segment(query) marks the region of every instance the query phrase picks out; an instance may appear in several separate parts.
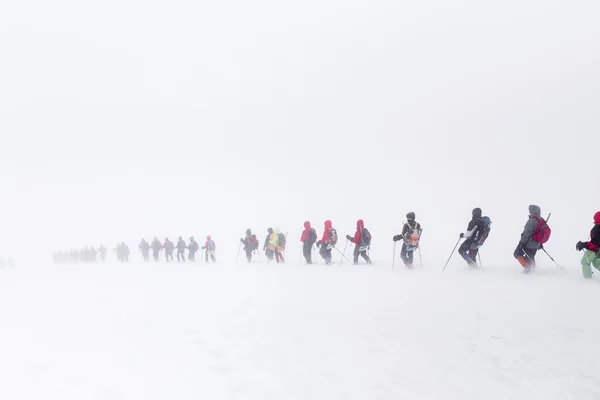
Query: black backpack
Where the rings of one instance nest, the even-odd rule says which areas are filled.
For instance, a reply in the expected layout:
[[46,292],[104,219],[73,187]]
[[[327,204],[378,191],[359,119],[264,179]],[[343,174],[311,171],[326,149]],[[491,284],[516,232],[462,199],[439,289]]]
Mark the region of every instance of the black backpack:
[[491,221],[489,217],[485,216],[478,219],[477,225],[477,231],[475,236],[474,241],[478,246],[482,246],[487,239],[491,230]]
[[283,233],[279,233],[278,240],[278,245],[281,247],[285,247],[286,245],[286,237]]
[[310,229],[308,233],[308,238],[307,243],[311,245],[312,246],[317,240],[318,239],[316,231],[314,229]]
[[367,228],[365,228],[361,230],[361,244],[360,242],[361,247],[369,247],[371,243],[371,235]]

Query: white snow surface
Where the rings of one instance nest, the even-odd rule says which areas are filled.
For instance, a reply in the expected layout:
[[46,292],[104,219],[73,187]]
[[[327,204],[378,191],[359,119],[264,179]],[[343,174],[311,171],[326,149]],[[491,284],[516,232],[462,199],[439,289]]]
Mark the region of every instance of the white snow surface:
[[441,267],[419,267],[410,271],[381,262],[373,266],[232,264],[76,265],[0,270],[0,399],[28,399],[278,399],[475,399],[599,399],[600,393],[597,303],[600,299],[600,282],[583,280],[575,269],[566,274],[550,267],[526,276],[516,266],[472,271],[452,267],[442,274]]

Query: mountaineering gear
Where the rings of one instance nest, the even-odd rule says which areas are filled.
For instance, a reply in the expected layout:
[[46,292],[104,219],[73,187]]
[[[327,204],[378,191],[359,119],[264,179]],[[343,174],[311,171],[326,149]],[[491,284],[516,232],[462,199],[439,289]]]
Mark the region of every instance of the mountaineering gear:
[[584,255],[581,261],[583,276],[587,279],[592,278],[591,264],[595,268],[600,271],[600,210],[594,216],[594,224],[595,224],[590,233],[590,241],[586,242],[578,242],[576,246],[578,251],[585,250]]
[[411,212],[407,214],[408,221],[403,225],[402,234],[394,236],[394,240],[398,237],[404,241],[401,250],[401,257],[405,265],[409,269],[413,267],[414,251],[419,248],[419,244],[422,228],[420,224],[415,221],[415,214]]
[[285,262],[284,255],[287,238],[287,235],[281,233],[279,228],[275,228],[275,233],[277,236],[277,242],[275,252],[276,263],[283,263]]
[[337,236],[337,232],[332,226],[332,222],[328,219],[324,224],[325,227],[323,235],[321,240],[317,242],[317,245],[320,249],[319,253],[328,265],[331,264],[332,256],[331,254],[333,249],[337,243],[338,238]]
[[190,237],[190,242],[188,246],[187,247],[189,251],[188,252],[188,260],[194,262],[195,262],[195,255],[196,253],[200,248],[199,244],[195,241],[194,237]]
[[165,242],[163,246],[165,250],[165,254],[166,260],[167,262],[172,261],[173,261],[173,252],[175,248],[174,244],[167,238],[165,238]]
[[270,242],[273,234],[273,230],[272,228],[268,228],[268,234],[266,237],[263,247],[263,249],[268,260],[273,260],[274,254],[274,246],[273,249]]
[[312,248],[317,239],[317,235],[315,229],[312,228],[310,222],[306,221],[304,224],[304,230],[302,233],[300,240],[303,244],[303,255],[306,260],[307,264],[312,264]]
[[279,235],[278,229],[275,230],[277,231],[273,231],[270,236],[269,241],[268,249],[271,251],[271,259],[275,258],[276,262],[279,263],[279,259],[277,256],[277,249],[278,245]]
[[355,244],[354,255],[354,265],[358,264],[359,255],[363,257],[367,264],[371,264],[371,260],[367,254],[371,241],[371,235],[369,231],[364,227],[364,220],[358,220],[356,224],[357,228],[354,237],[347,235],[347,239],[351,242]]
[[184,252],[187,247],[184,240],[183,240],[181,236],[179,236],[178,241],[176,246],[177,250],[177,262],[185,262],[185,257]]
[[541,218],[541,210],[539,206],[535,205],[529,205],[529,218],[524,228],[518,245],[514,253],[514,256],[525,270],[526,273],[535,268],[535,257],[538,250],[541,246],[542,242],[545,243],[548,239],[550,235],[550,229],[547,224],[546,221]]
[[458,246],[462,237],[460,237],[456,243],[456,244],[453,249],[443,269],[444,272],[445,270]]
[[163,248],[163,247],[161,243],[158,239],[159,238],[155,237],[151,245],[152,250],[153,254],[153,258],[156,263],[159,259],[160,250],[161,252]]
[[[145,261],[149,261],[149,255],[150,245],[144,240],[146,239],[142,239],[141,242],[138,247],[139,247],[139,249],[142,253],[144,262]],[[119,254],[117,254],[120,261],[120,259]]]
[[472,269],[477,267],[477,256],[479,249],[483,244],[489,235],[490,230],[491,220],[487,217],[482,217],[482,211],[479,207],[472,210],[472,218],[468,225],[466,233],[461,233],[459,238],[466,238],[465,242],[459,247],[458,252]]
[[253,252],[258,249],[259,245],[257,238],[256,240],[256,235],[252,234],[251,230],[247,228],[246,233],[246,237],[239,240],[244,246],[244,250],[246,254],[247,261],[250,263],[251,261]]
[[209,261],[209,255],[213,262],[216,262],[215,254],[216,246],[215,242],[212,239],[210,235],[206,237],[206,241],[204,247],[203,245],[202,249],[207,251],[205,251],[205,262],[208,263]]

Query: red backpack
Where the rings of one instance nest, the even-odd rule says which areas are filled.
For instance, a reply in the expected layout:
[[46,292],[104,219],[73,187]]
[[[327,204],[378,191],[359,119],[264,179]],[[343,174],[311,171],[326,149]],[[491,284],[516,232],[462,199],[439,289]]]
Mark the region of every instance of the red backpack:
[[543,218],[536,217],[532,217],[537,221],[537,226],[535,231],[532,236],[533,240],[541,244],[545,244],[549,239],[551,235],[551,229],[547,223]]

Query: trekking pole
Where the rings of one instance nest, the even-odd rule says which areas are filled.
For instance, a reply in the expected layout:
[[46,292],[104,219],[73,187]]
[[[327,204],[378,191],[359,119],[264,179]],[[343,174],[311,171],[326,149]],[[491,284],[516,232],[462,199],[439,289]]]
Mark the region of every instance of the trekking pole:
[[394,241],[393,252],[393,256],[392,271],[393,271],[395,267],[395,263],[396,247],[396,243],[398,242]]
[[[342,254],[344,257],[345,253],[348,243],[348,238],[345,243],[345,244],[344,250]],[[342,266],[343,261],[343,257],[340,261],[340,266]]]
[[351,260],[344,255],[339,249],[336,248],[338,247],[334,247],[334,249],[336,249],[342,256],[344,258],[349,262],[351,262]]
[[238,250],[236,258],[236,264],[238,263],[240,251],[241,249],[241,243],[242,245],[241,241],[238,248]]
[[568,273],[554,260],[554,259],[543,247],[542,249],[546,254],[556,265],[560,270],[566,274]]
[[445,265],[443,269],[444,272],[447,266],[450,261],[450,260],[457,248],[459,243],[462,238],[459,237],[459,239],[456,244],[454,248]]

